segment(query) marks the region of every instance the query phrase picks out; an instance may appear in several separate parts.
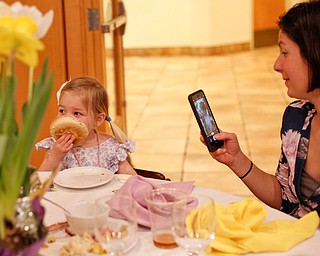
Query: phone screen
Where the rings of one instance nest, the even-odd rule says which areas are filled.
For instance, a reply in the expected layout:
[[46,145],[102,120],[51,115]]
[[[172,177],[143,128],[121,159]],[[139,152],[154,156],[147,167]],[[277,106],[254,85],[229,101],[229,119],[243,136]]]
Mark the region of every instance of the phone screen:
[[210,107],[203,91],[199,90],[189,95],[188,98],[200,128],[208,148],[211,152],[215,151],[215,150],[223,145],[223,141],[217,141],[214,136],[215,134],[219,133],[219,129],[214,118]]

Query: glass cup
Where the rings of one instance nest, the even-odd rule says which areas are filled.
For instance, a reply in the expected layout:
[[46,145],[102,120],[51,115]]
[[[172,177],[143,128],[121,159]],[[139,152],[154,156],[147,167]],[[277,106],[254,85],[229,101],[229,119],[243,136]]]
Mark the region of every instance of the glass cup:
[[171,230],[172,224],[173,219],[172,218],[173,207],[174,203],[181,202],[186,202],[188,197],[188,193],[184,191],[173,188],[160,188],[149,191],[145,196],[145,199],[147,203],[149,212],[153,242],[156,247],[168,249],[178,247],[177,243],[175,241]]
[[200,254],[203,250],[207,248],[215,237],[215,230],[216,222],[215,207],[213,198],[209,195],[194,195],[198,200],[198,205],[189,205],[184,202],[179,202],[173,205],[173,211],[172,215],[173,223],[172,229],[175,240],[179,246],[185,250],[189,256],[195,256]]
[[[94,233],[97,240],[107,251],[108,255],[115,256],[121,256],[133,248],[137,240],[137,231],[136,208],[134,202],[130,197],[126,196],[118,196],[118,203],[121,204],[122,210],[128,212],[128,218],[124,219],[120,219],[111,217],[106,218],[104,222],[101,222],[102,219],[96,218]],[[100,208],[102,204],[103,205],[107,205],[112,196],[106,196],[96,200],[96,208]]]

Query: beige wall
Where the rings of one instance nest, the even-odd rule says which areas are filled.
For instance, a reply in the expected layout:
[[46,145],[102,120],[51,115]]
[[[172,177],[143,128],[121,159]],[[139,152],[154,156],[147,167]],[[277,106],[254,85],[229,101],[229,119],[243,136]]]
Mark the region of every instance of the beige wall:
[[[252,0],[123,0],[126,8],[128,22],[126,28],[126,32],[124,38],[124,48],[130,48],[177,47],[208,47],[252,42]],[[103,0],[107,2],[110,0]]]
[[291,8],[294,4],[305,1],[303,0],[286,0],[286,9],[287,9]]
[[[124,38],[124,48],[131,48],[186,47],[211,47],[223,45],[229,45],[241,43],[248,43],[253,44],[253,0],[123,0],[126,9],[128,21]],[[286,10],[295,4],[304,0],[285,0]],[[110,35],[106,35],[107,42],[111,42]],[[107,4],[111,0],[102,0]]]

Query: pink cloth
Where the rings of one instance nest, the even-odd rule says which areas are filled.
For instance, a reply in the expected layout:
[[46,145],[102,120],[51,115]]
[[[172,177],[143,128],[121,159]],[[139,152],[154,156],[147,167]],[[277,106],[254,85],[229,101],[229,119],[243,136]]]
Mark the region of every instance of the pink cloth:
[[191,193],[194,187],[194,181],[186,182],[173,182],[162,184],[154,184],[149,180],[140,176],[131,176],[126,182],[116,193],[108,202],[108,204],[110,207],[110,216],[115,218],[128,219],[133,214],[123,210],[120,198],[121,195],[125,195],[131,197],[134,201],[136,206],[137,214],[137,220],[138,224],[146,227],[150,227],[150,220],[147,203],[145,200],[145,195],[147,191],[158,188],[164,187],[171,188],[175,188],[181,190]]

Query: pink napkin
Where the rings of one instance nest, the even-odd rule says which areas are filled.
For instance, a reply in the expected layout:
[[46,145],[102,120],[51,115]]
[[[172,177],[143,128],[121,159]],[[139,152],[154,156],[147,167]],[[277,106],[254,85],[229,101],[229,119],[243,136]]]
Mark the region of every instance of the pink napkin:
[[191,193],[194,187],[194,181],[186,182],[173,182],[162,184],[155,184],[147,179],[137,175],[138,176],[131,176],[124,184],[108,202],[108,204],[110,207],[110,216],[116,218],[129,219],[132,214],[123,210],[120,198],[121,195],[125,195],[131,197],[134,201],[136,205],[137,215],[137,220],[138,224],[146,227],[150,227],[150,220],[147,203],[145,200],[145,195],[147,191],[158,188],[165,187],[170,188],[174,188],[185,191]]

